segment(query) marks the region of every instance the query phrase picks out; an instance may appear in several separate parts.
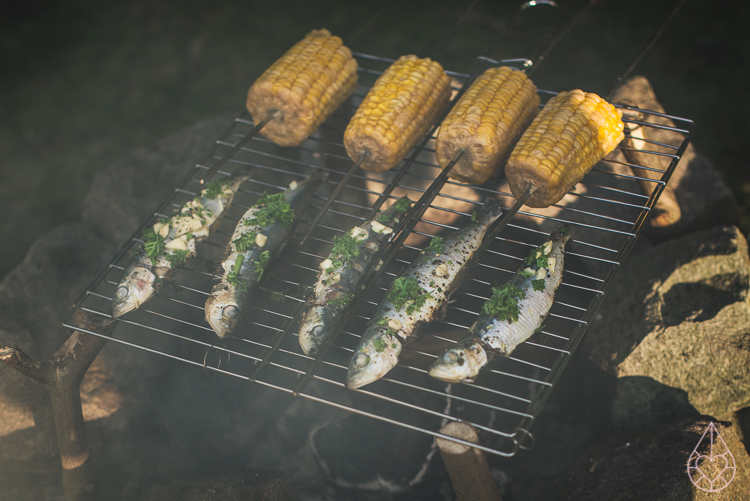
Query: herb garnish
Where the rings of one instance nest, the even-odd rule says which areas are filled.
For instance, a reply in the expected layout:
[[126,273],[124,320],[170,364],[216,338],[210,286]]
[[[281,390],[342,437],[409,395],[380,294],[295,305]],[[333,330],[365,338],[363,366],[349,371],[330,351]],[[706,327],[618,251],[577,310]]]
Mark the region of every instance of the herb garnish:
[[283,293],[275,291],[271,291],[269,295],[271,300],[278,303],[282,303],[286,302],[287,298],[286,297]]
[[387,297],[394,305],[397,311],[401,309],[407,302],[410,302],[406,309],[406,314],[412,314],[420,309],[428,298],[432,298],[431,294],[425,293],[420,287],[416,278],[409,278],[399,277],[392,283],[392,288]]
[[241,269],[243,262],[244,264],[245,256],[241,254],[239,254],[234,264],[227,275],[227,282],[241,290],[247,290],[246,281],[238,279]]
[[144,243],[144,249],[151,260],[152,264],[156,265],[158,256],[164,252],[164,237],[162,237],[158,234],[154,232],[153,227],[145,229],[143,233]]
[[278,193],[273,195],[268,195],[264,194],[254,206],[260,209],[255,212],[255,218],[246,222],[249,225],[253,224],[266,227],[274,222],[289,230],[293,229],[294,221],[294,212],[289,205],[284,199],[284,193]]
[[534,291],[540,291],[544,290],[545,286],[545,280],[544,278],[536,280],[532,280],[532,284]]
[[258,257],[258,259],[255,263],[255,273],[258,273],[257,281],[260,281],[270,258],[270,254],[268,250],[261,253]]
[[386,342],[381,339],[377,339],[373,341],[373,346],[378,353],[383,352],[386,348]]
[[426,250],[428,252],[432,252],[436,254],[442,253],[444,248],[443,239],[438,236],[434,236]]
[[357,245],[358,241],[349,234],[344,234],[334,238],[334,245],[330,253],[332,264],[332,268],[335,270],[341,268],[351,260],[359,256],[359,249]]
[[176,268],[181,266],[185,264],[187,260],[189,251],[187,250],[183,250],[179,251],[176,251],[165,254],[165,258],[169,261],[172,268]]
[[345,293],[340,295],[336,298],[328,302],[329,305],[334,306],[347,306],[351,301],[354,297],[354,293]]
[[205,197],[209,199],[214,199],[221,195],[224,190],[224,185],[231,184],[231,180],[225,179],[223,180],[219,180],[213,181],[206,186],[205,191]]
[[239,252],[243,252],[252,247],[255,243],[256,237],[257,235],[255,231],[249,231],[251,232],[245,233],[238,238],[232,241],[235,245],[235,249]]
[[[548,267],[548,257],[544,254],[544,249],[545,243],[537,248],[533,249],[530,253],[524,260],[525,263],[530,266],[536,264],[537,269],[546,268]],[[536,256],[539,254],[539,257]]]
[[525,298],[526,293],[511,282],[510,281],[499,287],[492,288],[493,293],[489,300],[483,305],[482,311],[487,314],[499,320],[505,320],[510,319],[513,321],[518,321],[519,312],[518,301]]
[[568,227],[564,225],[562,225],[558,230],[559,233],[564,235],[569,233],[569,231],[570,231]]
[[404,213],[410,208],[411,204],[411,200],[407,197],[401,197],[395,204],[396,209],[399,213],[403,214]]
[[478,213],[475,209],[472,213],[471,218],[471,222],[472,222],[476,223],[478,220]]

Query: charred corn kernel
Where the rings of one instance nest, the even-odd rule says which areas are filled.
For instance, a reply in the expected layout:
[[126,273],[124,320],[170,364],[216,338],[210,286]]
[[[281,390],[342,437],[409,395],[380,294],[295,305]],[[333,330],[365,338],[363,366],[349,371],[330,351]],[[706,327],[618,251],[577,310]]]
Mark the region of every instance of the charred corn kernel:
[[506,67],[489,68],[476,80],[452,109],[441,125],[437,136],[436,151],[438,162],[443,169],[447,166],[459,150],[464,150],[464,154],[450,172],[449,177],[465,182],[479,184],[491,177],[504,163],[523,132],[538,113],[540,101],[535,86],[523,72]]
[[265,71],[254,83],[249,90],[246,105],[256,123],[276,115],[260,132],[267,138],[280,146],[296,146],[313,133],[324,120],[345,100],[355,91],[357,82],[357,64],[348,48],[343,45],[340,37],[332,36],[327,29],[312,31]]
[[402,57],[391,65],[378,79],[366,96],[345,131],[344,142],[348,155],[357,162],[363,154],[368,154],[361,167],[378,173],[393,168],[429,129],[448,105],[450,97],[450,80],[440,64],[427,58],[420,59],[413,55]]
[[506,166],[506,173],[513,195],[519,198],[530,184],[537,189],[525,203],[531,207],[546,207],[559,201],[598,162],[614,149],[624,137],[621,111],[595,94],[573,89],[557,95],[548,102],[523,135],[513,150]]

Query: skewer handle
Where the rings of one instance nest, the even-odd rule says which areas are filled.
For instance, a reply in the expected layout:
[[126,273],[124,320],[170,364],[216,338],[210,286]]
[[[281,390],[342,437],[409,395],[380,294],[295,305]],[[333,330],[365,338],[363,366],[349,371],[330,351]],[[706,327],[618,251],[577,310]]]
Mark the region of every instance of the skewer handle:
[[200,184],[204,184],[212,179],[221,166],[222,166],[255,136],[259,133],[261,129],[277,116],[273,113],[271,116],[257,123],[250,132],[241,139],[232,149],[232,150],[225,155],[204,174],[199,181]]
[[535,190],[537,188],[530,184],[520,198],[516,200],[512,207],[506,211],[504,213],[489,229],[485,237],[484,241],[475,254],[477,256],[484,252],[492,243],[500,232],[505,228],[512,218],[524,204]]
[[[438,437],[436,441],[442,458],[448,472],[458,501],[502,501],[499,490],[491,474],[487,460],[483,452],[479,449],[443,438]],[[474,443],[479,445],[479,439],[476,431],[471,425],[461,422],[452,422],[440,429],[440,433]]]
[[311,223],[307,231],[298,245],[302,245],[314,230],[320,221],[327,212],[341,191],[348,183],[354,173],[361,165],[364,161],[369,156],[369,152],[365,151],[360,157],[358,161],[354,163],[348,172],[340,182],[323,207]]

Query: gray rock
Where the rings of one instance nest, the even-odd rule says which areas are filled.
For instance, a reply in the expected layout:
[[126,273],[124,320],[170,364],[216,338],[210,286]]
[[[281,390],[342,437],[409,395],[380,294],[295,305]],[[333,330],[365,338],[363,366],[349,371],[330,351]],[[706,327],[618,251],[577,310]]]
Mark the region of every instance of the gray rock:
[[[85,202],[84,224],[69,224],[58,227],[38,239],[31,248],[23,262],[8,274],[0,285],[0,346],[19,347],[36,361],[46,360],[62,343],[68,334],[61,323],[69,312],[76,298],[103,267],[123,242],[174,186],[179,178],[204,155],[212,143],[231,123],[232,116],[223,115],[174,134],[151,146],[139,149],[123,161],[99,173]],[[53,420],[47,391],[42,385],[10,369],[0,368],[0,483],[14,488],[0,491],[0,499],[61,499],[60,466]],[[125,430],[142,410],[143,398],[150,381],[162,374],[165,366],[140,352],[116,343],[107,343],[81,385],[83,412],[92,436],[91,446],[101,460],[109,452],[109,447],[99,447],[96,438],[102,438],[101,446],[113,433]]]
[[750,398],[750,309],[748,302],[750,267],[746,240],[735,227],[723,226],[671,240],[632,256],[619,272],[594,321],[589,327],[582,348],[583,355],[592,364],[590,403],[610,416],[616,430],[643,429],[682,418],[694,412],[722,416],[746,406]]
[[[587,501],[600,500],[619,501],[638,499],[653,501],[678,501],[687,500],[735,501],[746,500],[750,495],[750,459],[731,422],[717,422],[709,416],[698,416],[657,430],[636,438],[622,438],[610,439],[594,444],[574,466],[556,480],[550,492],[544,499]],[[722,441],[715,440],[712,460],[700,458],[697,464],[707,477],[702,479],[698,471],[691,469],[690,473],[696,484],[689,478],[687,465],[690,458],[695,462],[694,450],[698,447],[696,455],[711,456],[710,443],[702,438],[710,423],[714,424]],[[720,489],[716,492],[708,492],[704,489]],[[723,455],[727,448],[731,456]],[[724,468],[734,464],[736,469]]]

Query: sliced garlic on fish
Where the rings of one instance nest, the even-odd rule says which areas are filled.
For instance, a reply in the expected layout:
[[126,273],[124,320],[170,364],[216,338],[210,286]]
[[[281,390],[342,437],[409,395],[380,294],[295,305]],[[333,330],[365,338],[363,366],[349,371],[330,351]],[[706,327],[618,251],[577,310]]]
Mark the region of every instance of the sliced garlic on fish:
[[256,234],[255,243],[260,248],[264,247],[267,241],[267,236],[260,233]]
[[393,229],[386,226],[374,220],[371,224],[372,229],[377,233],[384,234],[388,234],[393,232]]
[[163,238],[166,238],[169,232],[170,226],[169,224],[159,222],[155,224],[154,225],[153,229],[155,233],[156,234],[157,234]]
[[387,324],[388,328],[393,330],[397,332],[402,328],[402,323],[397,319],[393,318],[389,318]]
[[442,263],[436,267],[435,272],[437,276],[443,277],[448,276],[449,271],[446,263]]
[[188,251],[187,238],[186,234],[181,236],[176,238],[165,244],[165,249],[181,251]]
[[356,240],[361,240],[366,239],[369,235],[367,231],[358,226],[353,228],[350,231],[350,236]]

